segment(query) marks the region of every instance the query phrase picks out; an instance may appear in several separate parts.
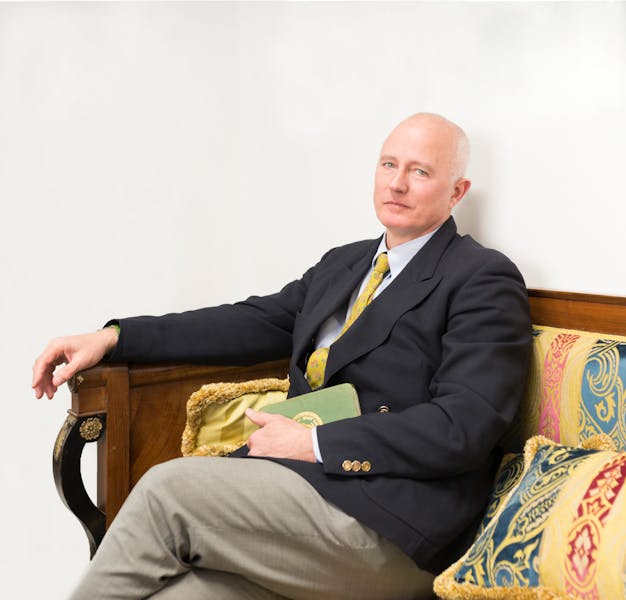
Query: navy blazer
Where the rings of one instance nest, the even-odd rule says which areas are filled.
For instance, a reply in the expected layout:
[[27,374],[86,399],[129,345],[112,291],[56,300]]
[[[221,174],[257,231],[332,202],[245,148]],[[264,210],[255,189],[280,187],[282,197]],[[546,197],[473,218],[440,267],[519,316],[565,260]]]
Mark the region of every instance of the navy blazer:
[[[458,236],[454,220],[450,217],[398,276],[330,348],[324,386],[347,382],[356,385],[363,416],[324,425],[317,429],[323,464],[286,460],[278,460],[308,480],[321,495],[399,546],[422,567],[436,572],[457,558],[468,546],[487,499],[499,457],[498,441],[513,419],[524,389],[532,337],[526,289],[522,276],[510,260],[497,251],[484,248],[468,236]],[[367,240],[332,249],[312,269],[274,295],[248,298],[245,302],[156,317],[138,317],[120,320],[121,335],[110,361],[189,361],[219,364],[246,364],[290,356],[290,397],[311,391],[303,373],[317,330],[330,315],[346,304],[368,270],[380,240]],[[344,461],[370,462],[370,471],[344,471]]]

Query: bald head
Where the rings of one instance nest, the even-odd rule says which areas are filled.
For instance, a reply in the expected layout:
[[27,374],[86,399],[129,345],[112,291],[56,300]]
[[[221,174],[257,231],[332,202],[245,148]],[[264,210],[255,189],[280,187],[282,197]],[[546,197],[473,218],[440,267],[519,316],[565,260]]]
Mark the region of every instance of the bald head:
[[383,144],[375,173],[374,202],[377,216],[386,229],[386,244],[390,248],[438,229],[450,216],[452,210],[465,195],[472,183],[464,177],[469,155],[469,146],[466,135],[460,127],[439,115],[428,113],[418,113],[406,119],[394,128]]
[[453,122],[438,114],[425,112],[419,112],[405,119],[394,128],[387,139],[402,129],[418,127],[439,140],[443,149],[449,153],[446,162],[448,162],[453,182],[465,176],[470,153],[470,146],[469,141],[463,129]]

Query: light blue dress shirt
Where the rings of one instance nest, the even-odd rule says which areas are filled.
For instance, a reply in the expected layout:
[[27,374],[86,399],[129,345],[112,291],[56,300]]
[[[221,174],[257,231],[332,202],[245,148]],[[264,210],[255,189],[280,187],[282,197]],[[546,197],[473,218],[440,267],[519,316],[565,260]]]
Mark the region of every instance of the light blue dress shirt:
[[[389,250],[386,244],[386,236],[383,235],[371,265],[360,285],[352,294],[347,309],[339,309],[322,324],[315,339],[315,348],[328,347],[338,338],[345,322],[356,300],[365,287],[374,268],[375,262],[379,255],[386,252],[388,256],[390,270],[374,293],[373,300],[381,294],[402,271],[412,259],[434,234],[437,229],[427,234],[404,243]],[[316,459],[319,463],[323,462],[317,437],[316,426],[312,430],[313,447]]]

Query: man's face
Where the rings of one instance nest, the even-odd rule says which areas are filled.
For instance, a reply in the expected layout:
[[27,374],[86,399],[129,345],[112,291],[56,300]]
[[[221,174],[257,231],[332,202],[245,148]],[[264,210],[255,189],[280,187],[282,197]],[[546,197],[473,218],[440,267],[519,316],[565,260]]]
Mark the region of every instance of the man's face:
[[406,120],[393,130],[383,145],[375,173],[374,202],[377,217],[387,230],[386,242],[389,248],[431,232],[447,220],[454,205],[458,203],[471,184],[467,179],[455,180],[453,172],[456,148],[456,138],[454,133],[446,124],[428,118]]

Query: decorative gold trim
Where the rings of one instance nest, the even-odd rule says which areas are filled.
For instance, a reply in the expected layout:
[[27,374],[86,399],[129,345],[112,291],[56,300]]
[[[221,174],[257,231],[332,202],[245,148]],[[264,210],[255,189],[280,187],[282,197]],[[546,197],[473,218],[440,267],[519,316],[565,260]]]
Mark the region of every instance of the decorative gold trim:
[[193,456],[226,456],[234,452],[244,444],[235,445],[237,444],[205,444],[195,449],[191,454]]
[[85,420],[80,426],[79,430],[81,437],[87,441],[91,441],[95,440],[99,437],[101,432],[103,428],[103,425],[100,419],[96,417],[92,417]]
[[83,376],[79,374],[72,376],[67,382],[68,387],[70,391],[74,393],[78,391],[78,388],[84,381],[85,380]]
[[62,448],[72,428],[78,419],[72,414],[69,413],[60,429],[55,442],[53,453],[53,458],[55,462],[58,462],[61,454]]

